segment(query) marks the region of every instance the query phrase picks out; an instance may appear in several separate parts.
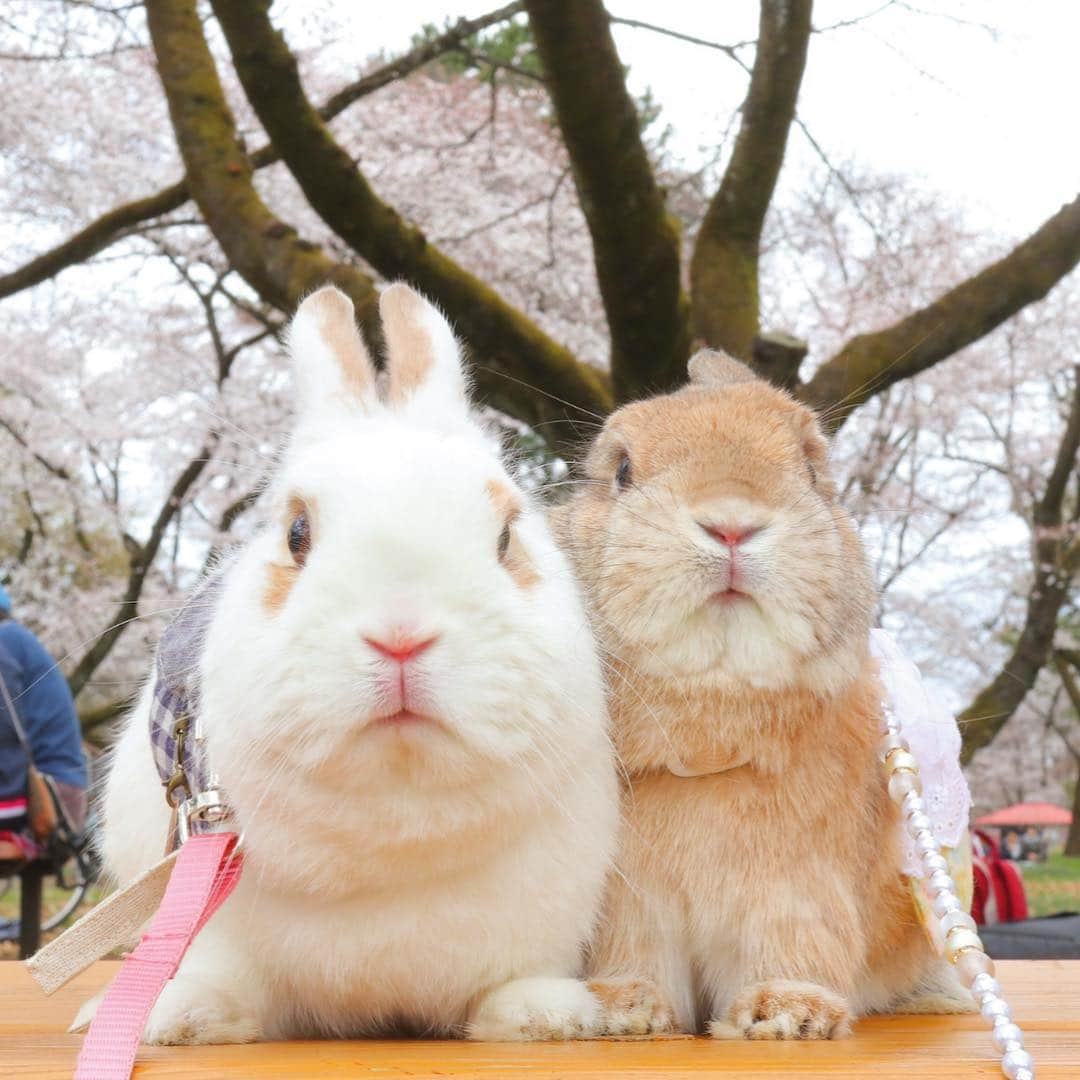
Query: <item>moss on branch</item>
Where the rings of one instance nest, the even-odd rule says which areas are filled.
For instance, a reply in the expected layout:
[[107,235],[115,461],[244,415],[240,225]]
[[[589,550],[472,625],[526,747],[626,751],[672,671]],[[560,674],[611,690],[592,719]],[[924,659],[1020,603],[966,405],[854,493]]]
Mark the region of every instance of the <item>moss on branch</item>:
[[346,151],[338,143],[308,99],[299,78],[296,61],[282,35],[271,25],[268,0],[214,0],[213,8],[224,31],[239,76],[254,110],[313,208],[333,230],[386,278],[404,277],[438,301],[483,363],[476,370],[480,390],[528,423],[549,425],[542,429],[553,445],[565,453],[577,442],[571,419],[605,414],[613,404],[604,375],[581,362],[485,284],[429,242],[422,231],[404,221],[394,209],[380,199]]
[[830,431],[836,431],[856,407],[893,384],[925,370],[990,332],[1025,306],[1043,297],[1080,262],[1080,197],[1076,197],[1003,258],[949,291],[937,300],[886,329],[854,337],[835,356],[822,365],[800,393],[804,400],[824,413]]
[[[41,283],[70,266],[86,261],[123,237],[127,230],[180,208],[192,198],[187,177],[149,196],[124,204],[104,214],[65,241],[15,270],[0,276],[0,299]],[[512,17],[524,9],[519,0],[472,19],[459,19],[448,29],[348,84],[328,98],[317,112],[323,120],[329,121],[366,96],[407,75],[458,46],[476,32]],[[253,169],[258,170],[281,160],[272,144],[266,144],[250,154]]]
[[616,396],[620,401],[672,388],[685,380],[690,341],[688,304],[681,288],[678,228],[666,205],[641,138],[640,122],[610,30],[609,17],[600,0],[526,0],[530,21],[590,232],[598,280],[611,336],[611,371]]
[[722,349],[753,364],[753,341],[759,330],[759,252],[763,224],[778,180],[805,66],[811,23],[811,0],[761,0],[757,50],[739,130],[729,164],[702,223],[691,260],[692,321],[695,335],[711,346]]
[[317,246],[300,238],[295,229],[275,216],[257,194],[252,181],[252,164],[241,145],[197,11],[195,0],[157,0],[147,6],[147,21],[179,149],[186,168],[189,189],[207,223],[234,268],[269,303],[288,312],[303,294],[330,280],[351,295],[361,322],[372,324],[377,298],[371,279],[359,271],[330,259]]

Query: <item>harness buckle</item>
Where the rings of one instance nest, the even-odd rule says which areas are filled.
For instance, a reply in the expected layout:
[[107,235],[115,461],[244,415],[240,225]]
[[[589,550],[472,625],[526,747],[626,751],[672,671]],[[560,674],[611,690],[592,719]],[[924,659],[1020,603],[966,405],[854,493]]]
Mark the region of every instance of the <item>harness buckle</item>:
[[[177,720],[174,730],[174,735],[176,742],[174,762],[174,773],[164,782],[166,803],[175,811],[192,794],[189,782],[183,766],[187,736],[189,728],[189,720],[187,716],[183,716]],[[177,794],[182,787],[184,795]]]
[[194,833],[201,835],[208,833],[227,831],[232,818],[232,812],[225,800],[223,790],[212,788],[185,799],[177,808],[176,828],[178,841],[181,845]]

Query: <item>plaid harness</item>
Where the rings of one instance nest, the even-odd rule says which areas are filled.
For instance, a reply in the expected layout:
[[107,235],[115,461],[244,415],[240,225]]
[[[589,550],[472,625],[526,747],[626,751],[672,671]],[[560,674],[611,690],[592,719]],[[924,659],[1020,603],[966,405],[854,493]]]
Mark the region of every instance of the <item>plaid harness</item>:
[[[242,869],[241,841],[231,824],[231,814],[208,766],[199,729],[199,663],[223,579],[219,573],[205,580],[167,629],[158,645],[149,732],[154,760],[174,811],[170,845],[164,860],[106,901],[120,901],[143,916],[158,909],[135,949],[124,957],[119,973],[101,1001],[81,1048],[74,1080],[129,1080],[146,1020],[164,987],[177,971],[193,938],[235,888]],[[106,950],[120,941],[114,932],[123,925],[114,918],[104,937]],[[163,868],[169,873],[163,895],[151,879]],[[57,961],[68,979],[73,972],[70,957],[62,952]],[[91,919],[105,908],[105,904],[88,915]],[[93,950],[93,959],[103,954],[101,950]],[[74,928],[84,927],[86,917]]]
[[155,665],[155,682],[149,720],[149,733],[154,760],[163,784],[168,787],[172,781],[185,799],[211,787],[211,777],[198,727],[199,705],[199,664],[207,632],[222,586],[221,574],[209,578],[200,586],[166,630],[159,643]]

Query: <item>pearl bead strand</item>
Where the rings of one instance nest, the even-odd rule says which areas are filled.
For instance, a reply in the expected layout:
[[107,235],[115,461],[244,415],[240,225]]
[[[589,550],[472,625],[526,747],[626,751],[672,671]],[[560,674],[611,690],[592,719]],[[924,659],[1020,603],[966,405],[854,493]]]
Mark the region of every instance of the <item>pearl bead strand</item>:
[[992,1025],[994,1044],[1002,1054],[1001,1068],[1008,1080],[1035,1080],[1034,1058],[1024,1048],[1022,1031],[1012,1018],[1010,1008],[994,975],[994,963],[984,950],[975,922],[963,908],[925,810],[917,762],[902,734],[900,726],[889,703],[883,701],[883,733],[882,754],[887,770],[889,795],[901,809],[905,827],[915,845],[932,897],[932,910],[939,921],[946,956],[954,966],[962,983],[969,988],[987,1022]]

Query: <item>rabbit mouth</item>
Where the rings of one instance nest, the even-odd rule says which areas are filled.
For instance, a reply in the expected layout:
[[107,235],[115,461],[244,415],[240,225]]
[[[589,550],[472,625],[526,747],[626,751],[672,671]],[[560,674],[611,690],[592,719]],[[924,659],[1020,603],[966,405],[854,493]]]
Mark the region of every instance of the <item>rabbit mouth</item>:
[[754,598],[748,593],[732,586],[712,593],[711,599],[714,603],[722,607],[728,607],[737,604],[748,602],[752,603]]
[[404,708],[401,708],[394,712],[372,718],[369,726],[375,729],[404,730],[413,730],[426,727],[442,727],[441,722],[436,718],[429,715]]

